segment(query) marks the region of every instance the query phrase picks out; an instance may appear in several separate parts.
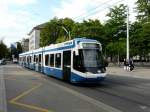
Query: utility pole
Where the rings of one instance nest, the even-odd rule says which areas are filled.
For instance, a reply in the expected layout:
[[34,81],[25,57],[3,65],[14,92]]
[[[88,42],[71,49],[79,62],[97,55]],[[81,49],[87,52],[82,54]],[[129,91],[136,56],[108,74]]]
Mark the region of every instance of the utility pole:
[[127,5],[127,34],[126,47],[126,58],[129,62],[129,55],[130,57],[129,50],[129,7]]

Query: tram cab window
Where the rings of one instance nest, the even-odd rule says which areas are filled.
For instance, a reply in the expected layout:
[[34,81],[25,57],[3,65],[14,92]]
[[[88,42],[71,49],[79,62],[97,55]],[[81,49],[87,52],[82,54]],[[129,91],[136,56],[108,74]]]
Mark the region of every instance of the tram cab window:
[[49,62],[49,55],[47,53],[45,56],[45,65],[48,66]]
[[80,49],[79,51],[79,55],[76,56],[74,52],[74,54],[73,57],[74,55],[73,60],[73,68],[79,71],[84,72],[99,73],[98,71],[104,72],[104,68],[103,59],[102,53],[98,50],[100,49]]
[[57,53],[56,55],[55,53],[55,67],[60,68],[61,68],[61,53]]
[[53,67],[54,67],[54,54],[50,54],[50,66]]

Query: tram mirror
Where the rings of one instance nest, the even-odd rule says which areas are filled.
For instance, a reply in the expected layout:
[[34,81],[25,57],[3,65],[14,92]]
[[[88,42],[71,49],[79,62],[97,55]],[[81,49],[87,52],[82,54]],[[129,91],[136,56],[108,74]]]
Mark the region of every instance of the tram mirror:
[[66,65],[67,68],[71,68],[71,66],[70,65]]
[[78,49],[75,49],[75,55],[79,55],[79,53]]

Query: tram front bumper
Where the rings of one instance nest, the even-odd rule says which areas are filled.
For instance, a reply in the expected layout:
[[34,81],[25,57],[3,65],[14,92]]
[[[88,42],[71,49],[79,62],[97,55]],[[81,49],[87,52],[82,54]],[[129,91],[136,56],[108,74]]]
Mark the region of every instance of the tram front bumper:
[[71,82],[74,83],[97,83],[103,81],[105,79],[106,73],[101,75],[96,75],[92,76],[92,74],[90,77],[86,76],[87,77],[82,77],[78,75],[73,74],[71,78]]

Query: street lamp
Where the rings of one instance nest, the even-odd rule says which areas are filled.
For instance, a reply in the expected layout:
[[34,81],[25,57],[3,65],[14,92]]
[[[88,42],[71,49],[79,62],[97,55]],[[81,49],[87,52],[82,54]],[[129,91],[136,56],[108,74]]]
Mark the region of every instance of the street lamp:
[[62,30],[63,28],[68,35],[69,37],[69,41],[71,38],[70,31],[69,31],[63,26],[62,25]]
[[129,62],[129,7],[127,5],[127,40],[126,45],[127,47],[126,51],[127,49],[126,53],[127,51],[126,58]]
[[68,34],[69,39],[70,41],[71,37],[70,31],[68,31],[62,24],[58,24],[56,25],[61,26],[64,31]]

